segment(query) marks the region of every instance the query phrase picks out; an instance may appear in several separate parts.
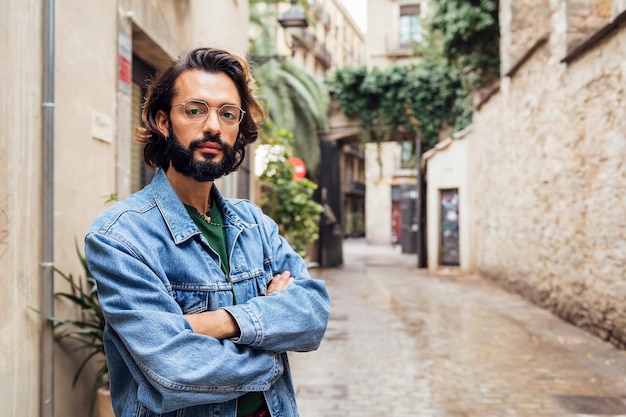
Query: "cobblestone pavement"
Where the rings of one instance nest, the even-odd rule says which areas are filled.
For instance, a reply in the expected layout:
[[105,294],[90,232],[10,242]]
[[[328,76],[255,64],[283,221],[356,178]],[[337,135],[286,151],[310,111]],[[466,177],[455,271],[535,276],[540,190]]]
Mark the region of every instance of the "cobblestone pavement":
[[493,417],[626,416],[626,353],[567,323],[521,298],[475,276],[435,277],[416,267],[416,255],[401,254],[399,248],[367,246],[363,240],[347,240],[344,249],[344,267],[336,269],[318,269],[313,274],[326,280],[331,294],[333,308],[327,333],[318,352],[290,354],[301,417],[409,417]]

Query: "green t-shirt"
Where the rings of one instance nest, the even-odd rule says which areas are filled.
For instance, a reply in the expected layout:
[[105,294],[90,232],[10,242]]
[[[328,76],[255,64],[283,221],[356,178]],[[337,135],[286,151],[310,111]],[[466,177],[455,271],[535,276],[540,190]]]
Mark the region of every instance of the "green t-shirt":
[[202,233],[215,253],[219,254],[221,268],[225,275],[229,276],[229,266],[225,235],[223,218],[222,214],[214,203],[207,215],[209,217],[210,221],[200,214],[196,208],[192,206],[185,205],[185,207],[198,228]]
[[[212,204],[210,210],[207,214],[208,219],[203,216],[192,206],[185,205],[185,207],[198,228],[208,242],[212,250],[219,255],[221,268],[225,275],[229,276],[229,263],[223,217],[221,212],[216,204]],[[239,397],[237,405],[237,417],[242,417],[261,409],[266,404],[262,392],[251,392]]]

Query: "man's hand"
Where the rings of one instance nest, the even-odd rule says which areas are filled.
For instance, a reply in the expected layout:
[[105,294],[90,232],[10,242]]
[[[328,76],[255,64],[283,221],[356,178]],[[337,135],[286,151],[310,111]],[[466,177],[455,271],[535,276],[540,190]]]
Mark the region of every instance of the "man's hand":
[[188,314],[184,316],[190,323],[195,333],[203,334],[220,340],[237,337],[240,335],[240,330],[234,318],[224,309],[213,310],[194,314]]
[[276,274],[270,282],[265,295],[269,296],[273,293],[282,291],[288,287],[294,280],[294,278],[290,276],[290,271],[286,271],[281,274]]

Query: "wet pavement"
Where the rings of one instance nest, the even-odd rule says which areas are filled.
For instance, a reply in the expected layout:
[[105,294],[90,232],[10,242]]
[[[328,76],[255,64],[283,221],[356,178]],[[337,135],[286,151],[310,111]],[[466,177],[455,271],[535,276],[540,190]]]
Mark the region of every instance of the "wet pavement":
[[331,294],[333,308],[327,333],[318,352],[290,354],[301,417],[495,417],[626,416],[626,353],[521,298],[475,276],[457,276],[435,277],[416,267],[416,255],[401,254],[399,247],[367,245],[363,239],[346,240],[344,247],[344,267],[337,269],[317,269],[313,274],[326,280]]

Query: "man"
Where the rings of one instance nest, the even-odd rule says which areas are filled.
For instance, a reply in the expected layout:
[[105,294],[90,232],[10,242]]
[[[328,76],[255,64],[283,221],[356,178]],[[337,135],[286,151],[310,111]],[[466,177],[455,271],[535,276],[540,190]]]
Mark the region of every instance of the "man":
[[301,257],[278,234],[277,225],[249,201],[223,198],[212,182],[238,168],[245,155],[245,146],[257,139],[257,123],[264,114],[251,93],[252,82],[246,61],[226,51],[200,47],[168,67],[150,85],[143,111],[144,128],[138,129],[138,138],[144,145],[144,161],[159,168],[151,184],[98,216],[85,237],[88,266],[97,282],[99,299],[107,321],[104,338],[114,410],[118,417],[151,416],[185,417],[298,416],[286,351],[312,351],[320,345],[327,323],[331,304],[323,282],[311,278]]

